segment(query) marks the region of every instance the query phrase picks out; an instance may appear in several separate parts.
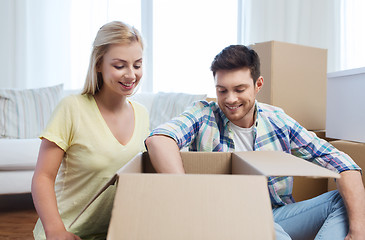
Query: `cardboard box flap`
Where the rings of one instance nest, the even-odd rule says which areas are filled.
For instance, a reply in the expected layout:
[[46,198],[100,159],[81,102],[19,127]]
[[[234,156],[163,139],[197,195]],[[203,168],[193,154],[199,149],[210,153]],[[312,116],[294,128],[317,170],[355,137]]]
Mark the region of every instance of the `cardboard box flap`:
[[[270,201],[268,197],[267,181],[265,176],[200,175],[148,174],[139,175],[135,174],[121,174],[117,192],[107,239],[132,239],[187,240],[197,240],[206,239],[215,240],[228,239],[232,240],[251,239],[274,239],[273,220]],[[247,194],[254,191],[256,194]]]
[[144,153],[138,153],[132,160],[128,162],[115,173],[120,176],[121,172],[126,173],[142,173],[143,169],[143,159],[144,159],[149,156],[147,152],[142,152]]
[[[278,151],[250,151],[248,152],[238,152],[232,153],[232,161],[234,172],[234,174],[261,174],[267,176],[300,176],[313,177],[336,178],[340,178],[339,174],[325,168],[299,158],[287,153]],[[238,161],[241,159],[242,161]]]
[[115,184],[118,180],[119,176],[121,172],[126,173],[141,173],[143,169],[143,159],[147,159],[145,158],[149,156],[147,152],[142,152],[144,153],[139,153],[130,161],[117,171],[115,175],[113,175],[110,179],[94,196],[85,206],[69,226],[70,229],[72,226],[85,211],[109,186]]
[[118,176],[116,173],[96,194],[95,194],[80,212],[69,226],[70,229],[72,226],[83,213],[95,200],[96,199],[111,185],[116,184],[114,183],[118,180]]

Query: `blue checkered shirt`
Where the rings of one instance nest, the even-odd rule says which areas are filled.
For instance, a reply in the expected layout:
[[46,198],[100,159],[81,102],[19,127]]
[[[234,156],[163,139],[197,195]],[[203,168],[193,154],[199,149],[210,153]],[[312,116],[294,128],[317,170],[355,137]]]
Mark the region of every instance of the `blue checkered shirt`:
[[[361,170],[349,156],[344,153],[339,151],[326,141],[319,138],[312,132],[305,129],[297,122],[286,114],[280,108],[265,104],[256,102],[256,118],[254,126],[254,140],[253,147],[254,151],[283,151],[319,165],[339,173],[346,170]],[[194,104],[179,116],[166,123],[159,126],[151,132],[151,135],[161,134],[172,137],[177,143],[180,149],[188,147],[189,151],[222,152],[233,152],[235,148],[233,139],[234,133],[230,128],[228,123],[229,121],[219,107],[217,103],[213,102],[199,101]],[[292,195],[293,177],[268,177],[268,185],[272,207],[277,207],[294,202]]]

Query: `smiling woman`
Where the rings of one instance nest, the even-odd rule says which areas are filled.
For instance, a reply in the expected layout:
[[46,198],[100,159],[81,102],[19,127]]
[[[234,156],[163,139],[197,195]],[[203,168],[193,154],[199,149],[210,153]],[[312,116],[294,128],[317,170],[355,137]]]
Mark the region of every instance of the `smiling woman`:
[[120,21],[114,21],[104,25],[99,29],[94,42],[90,60],[89,69],[82,94],[69,96],[65,98],[60,102],[41,136],[42,141],[32,183],[32,193],[35,207],[40,217],[34,229],[34,235],[35,239],[57,238],[68,237],[75,239],[105,239],[111,214],[115,192],[115,188],[109,188],[103,195],[99,204],[94,204],[82,219],[69,228],[71,222],[92,197],[120,167],[124,165],[138,153],[145,150],[144,141],[149,132],[149,117],[145,107],[126,98],[133,94],[142,76],[142,65],[143,45],[141,36],[138,30]]

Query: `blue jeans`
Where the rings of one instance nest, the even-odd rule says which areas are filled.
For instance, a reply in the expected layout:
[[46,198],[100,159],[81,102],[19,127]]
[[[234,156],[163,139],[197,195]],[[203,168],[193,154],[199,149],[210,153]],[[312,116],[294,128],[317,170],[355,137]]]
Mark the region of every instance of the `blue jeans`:
[[342,198],[337,190],[335,191],[327,192],[317,197],[304,201],[291,204],[274,209],[273,208],[274,223],[277,240],[291,239],[300,240],[317,239],[330,240],[344,239],[348,232],[348,219],[346,210]]

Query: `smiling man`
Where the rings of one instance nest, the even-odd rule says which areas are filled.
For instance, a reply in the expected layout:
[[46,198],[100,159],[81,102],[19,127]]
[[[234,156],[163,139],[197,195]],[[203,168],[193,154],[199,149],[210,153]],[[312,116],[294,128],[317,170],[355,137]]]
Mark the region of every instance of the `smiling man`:
[[282,109],[256,101],[256,96],[263,86],[264,80],[260,73],[260,61],[256,52],[242,45],[231,45],[222,50],[215,58],[211,66],[215,82],[217,97],[217,102],[198,101],[179,116],[153,130],[146,143],[151,160],[156,170],[162,173],[185,173],[179,151],[186,146],[191,151],[221,152],[244,151],[283,151],[337,172],[341,174],[341,179],[337,181],[338,190],[326,193],[313,199],[296,203],[292,196],[293,177],[268,177],[268,185],[273,212],[277,239],[309,239],[315,236],[319,239],[365,239],[365,193],[361,178],[360,169],[349,156],[337,150],[330,144],[305,129],[296,121],[284,113]]

